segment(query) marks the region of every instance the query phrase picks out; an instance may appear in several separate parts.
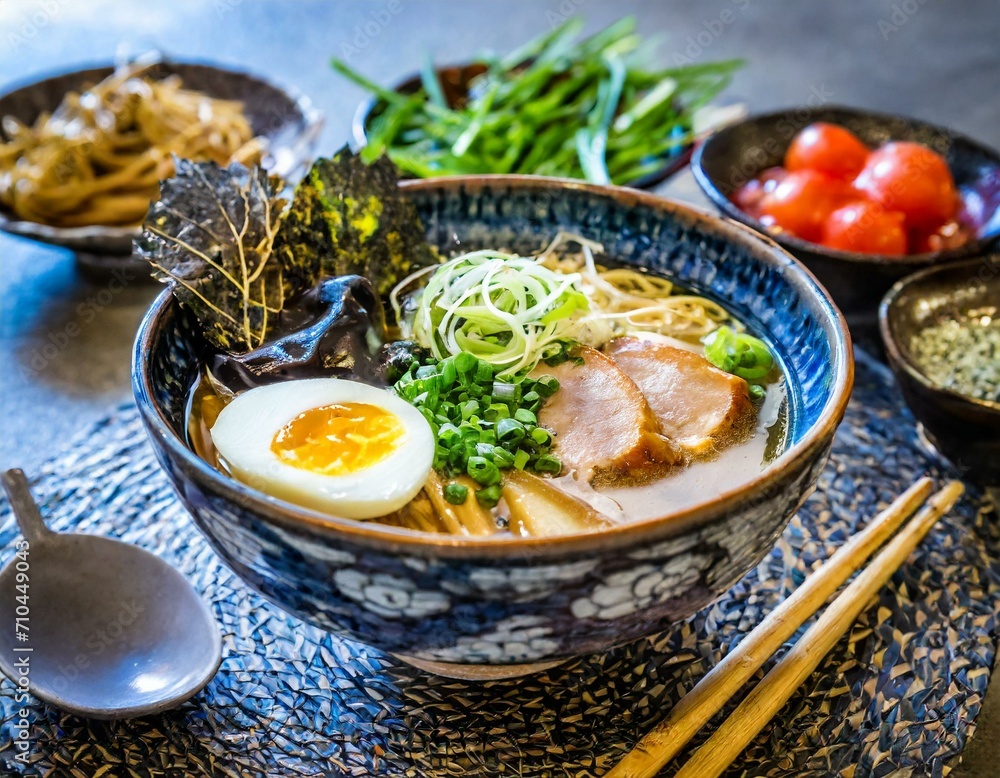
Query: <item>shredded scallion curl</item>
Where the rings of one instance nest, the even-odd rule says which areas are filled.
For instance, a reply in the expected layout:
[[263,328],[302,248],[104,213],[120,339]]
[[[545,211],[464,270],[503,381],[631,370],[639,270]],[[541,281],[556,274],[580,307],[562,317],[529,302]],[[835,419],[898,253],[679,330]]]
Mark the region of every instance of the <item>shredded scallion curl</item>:
[[[588,310],[588,300],[581,290],[579,274],[557,272],[544,267],[539,260],[492,250],[482,250],[461,255],[436,267],[420,297],[412,324],[412,336],[439,360],[466,351],[500,369],[499,375],[508,376],[531,370],[538,362],[559,352],[571,340],[568,336],[574,320]],[[400,293],[428,270],[423,269],[405,279],[392,291],[391,300],[399,322],[404,320],[399,304]]]
[[[680,293],[669,279],[629,267],[602,267],[594,259],[605,252],[601,244],[571,233],[561,231],[538,256],[526,258],[492,250],[477,251],[457,257],[441,265],[422,268],[404,279],[391,291],[390,300],[405,337],[414,337],[440,359],[466,350],[502,369],[507,376],[528,369],[573,342],[600,348],[616,337],[631,335],[666,338],[678,345],[702,353],[702,339],[725,324],[741,332],[742,326],[723,306],[704,296]],[[432,274],[426,288],[408,299],[417,302],[415,316],[404,315],[402,299],[427,274]]]

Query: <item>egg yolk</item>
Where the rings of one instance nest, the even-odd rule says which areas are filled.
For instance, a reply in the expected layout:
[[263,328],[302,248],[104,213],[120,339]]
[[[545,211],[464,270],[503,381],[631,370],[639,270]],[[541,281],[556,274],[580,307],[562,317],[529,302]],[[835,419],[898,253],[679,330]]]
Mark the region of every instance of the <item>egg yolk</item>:
[[295,417],[277,432],[272,441],[271,450],[285,464],[324,475],[341,476],[365,469],[381,461],[394,451],[404,434],[404,426],[397,416],[373,404],[348,402],[309,409]]

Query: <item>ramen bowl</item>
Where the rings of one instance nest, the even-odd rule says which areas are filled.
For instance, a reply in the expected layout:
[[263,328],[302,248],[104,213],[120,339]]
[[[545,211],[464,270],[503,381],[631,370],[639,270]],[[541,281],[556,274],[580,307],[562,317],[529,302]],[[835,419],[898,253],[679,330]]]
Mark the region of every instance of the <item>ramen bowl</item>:
[[[708,495],[693,507],[595,532],[543,538],[523,538],[498,534],[479,539],[417,532],[384,525],[337,518],[288,504],[225,476],[194,454],[185,437],[185,412],[189,390],[207,353],[192,319],[165,291],[147,314],[136,340],[133,369],[134,393],[157,456],[186,507],[215,550],[248,585],[289,612],[320,627],[399,655],[419,666],[442,674],[481,678],[515,674],[647,636],[693,614],[731,586],[764,557],[817,480],[846,407],[853,380],[851,346],[845,321],[812,276],[778,245],[745,227],[636,190],[522,176],[481,176],[412,181],[401,185],[418,209],[430,242],[444,252],[499,246],[525,255],[543,247],[561,230],[602,242],[608,253],[625,263],[667,273],[694,290],[722,301],[770,343],[786,370],[790,405],[786,449],[753,479]],[[595,425],[603,410],[594,408]]]

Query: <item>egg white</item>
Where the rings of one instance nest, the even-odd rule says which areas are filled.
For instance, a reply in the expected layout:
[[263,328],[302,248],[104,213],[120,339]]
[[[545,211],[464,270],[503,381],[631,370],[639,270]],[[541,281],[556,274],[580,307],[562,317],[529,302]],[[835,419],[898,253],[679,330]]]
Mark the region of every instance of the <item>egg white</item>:
[[[431,427],[417,409],[386,390],[353,381],[331,378],[317,378],[290,381],[254,388],[239,395],[223,409],[210,432],[217,451],[238,480],[279,499],[346,518],[361,519],[375,518],[399,509],[416,496],[425,483],[432,466],[435,444]],[[295,467],[281,461],[271,449],[273,439],[282,427],[307,410],[332,404],[349,402],[370,404],[396,416],[404,428],[394,450],[379,462],[353,473],[336,476],[326,475]]]

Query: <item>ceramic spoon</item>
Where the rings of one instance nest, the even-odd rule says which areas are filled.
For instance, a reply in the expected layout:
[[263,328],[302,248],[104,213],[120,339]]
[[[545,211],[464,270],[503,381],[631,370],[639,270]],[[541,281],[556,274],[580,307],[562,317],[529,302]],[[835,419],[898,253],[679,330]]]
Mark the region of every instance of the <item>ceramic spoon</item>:
[[207,607],[185,578],[154,554],[119,541],[83,534],[57,534],[46,528],[21,470],[8,470],[1,476],[24,539],[15,541],[15,555],[0,572],[0,670],[20,688],[61,709],[84,716],[105,719],[134,717],[159,712],[176,706],[202,689],[217,671],[221,661],[221,635]]

